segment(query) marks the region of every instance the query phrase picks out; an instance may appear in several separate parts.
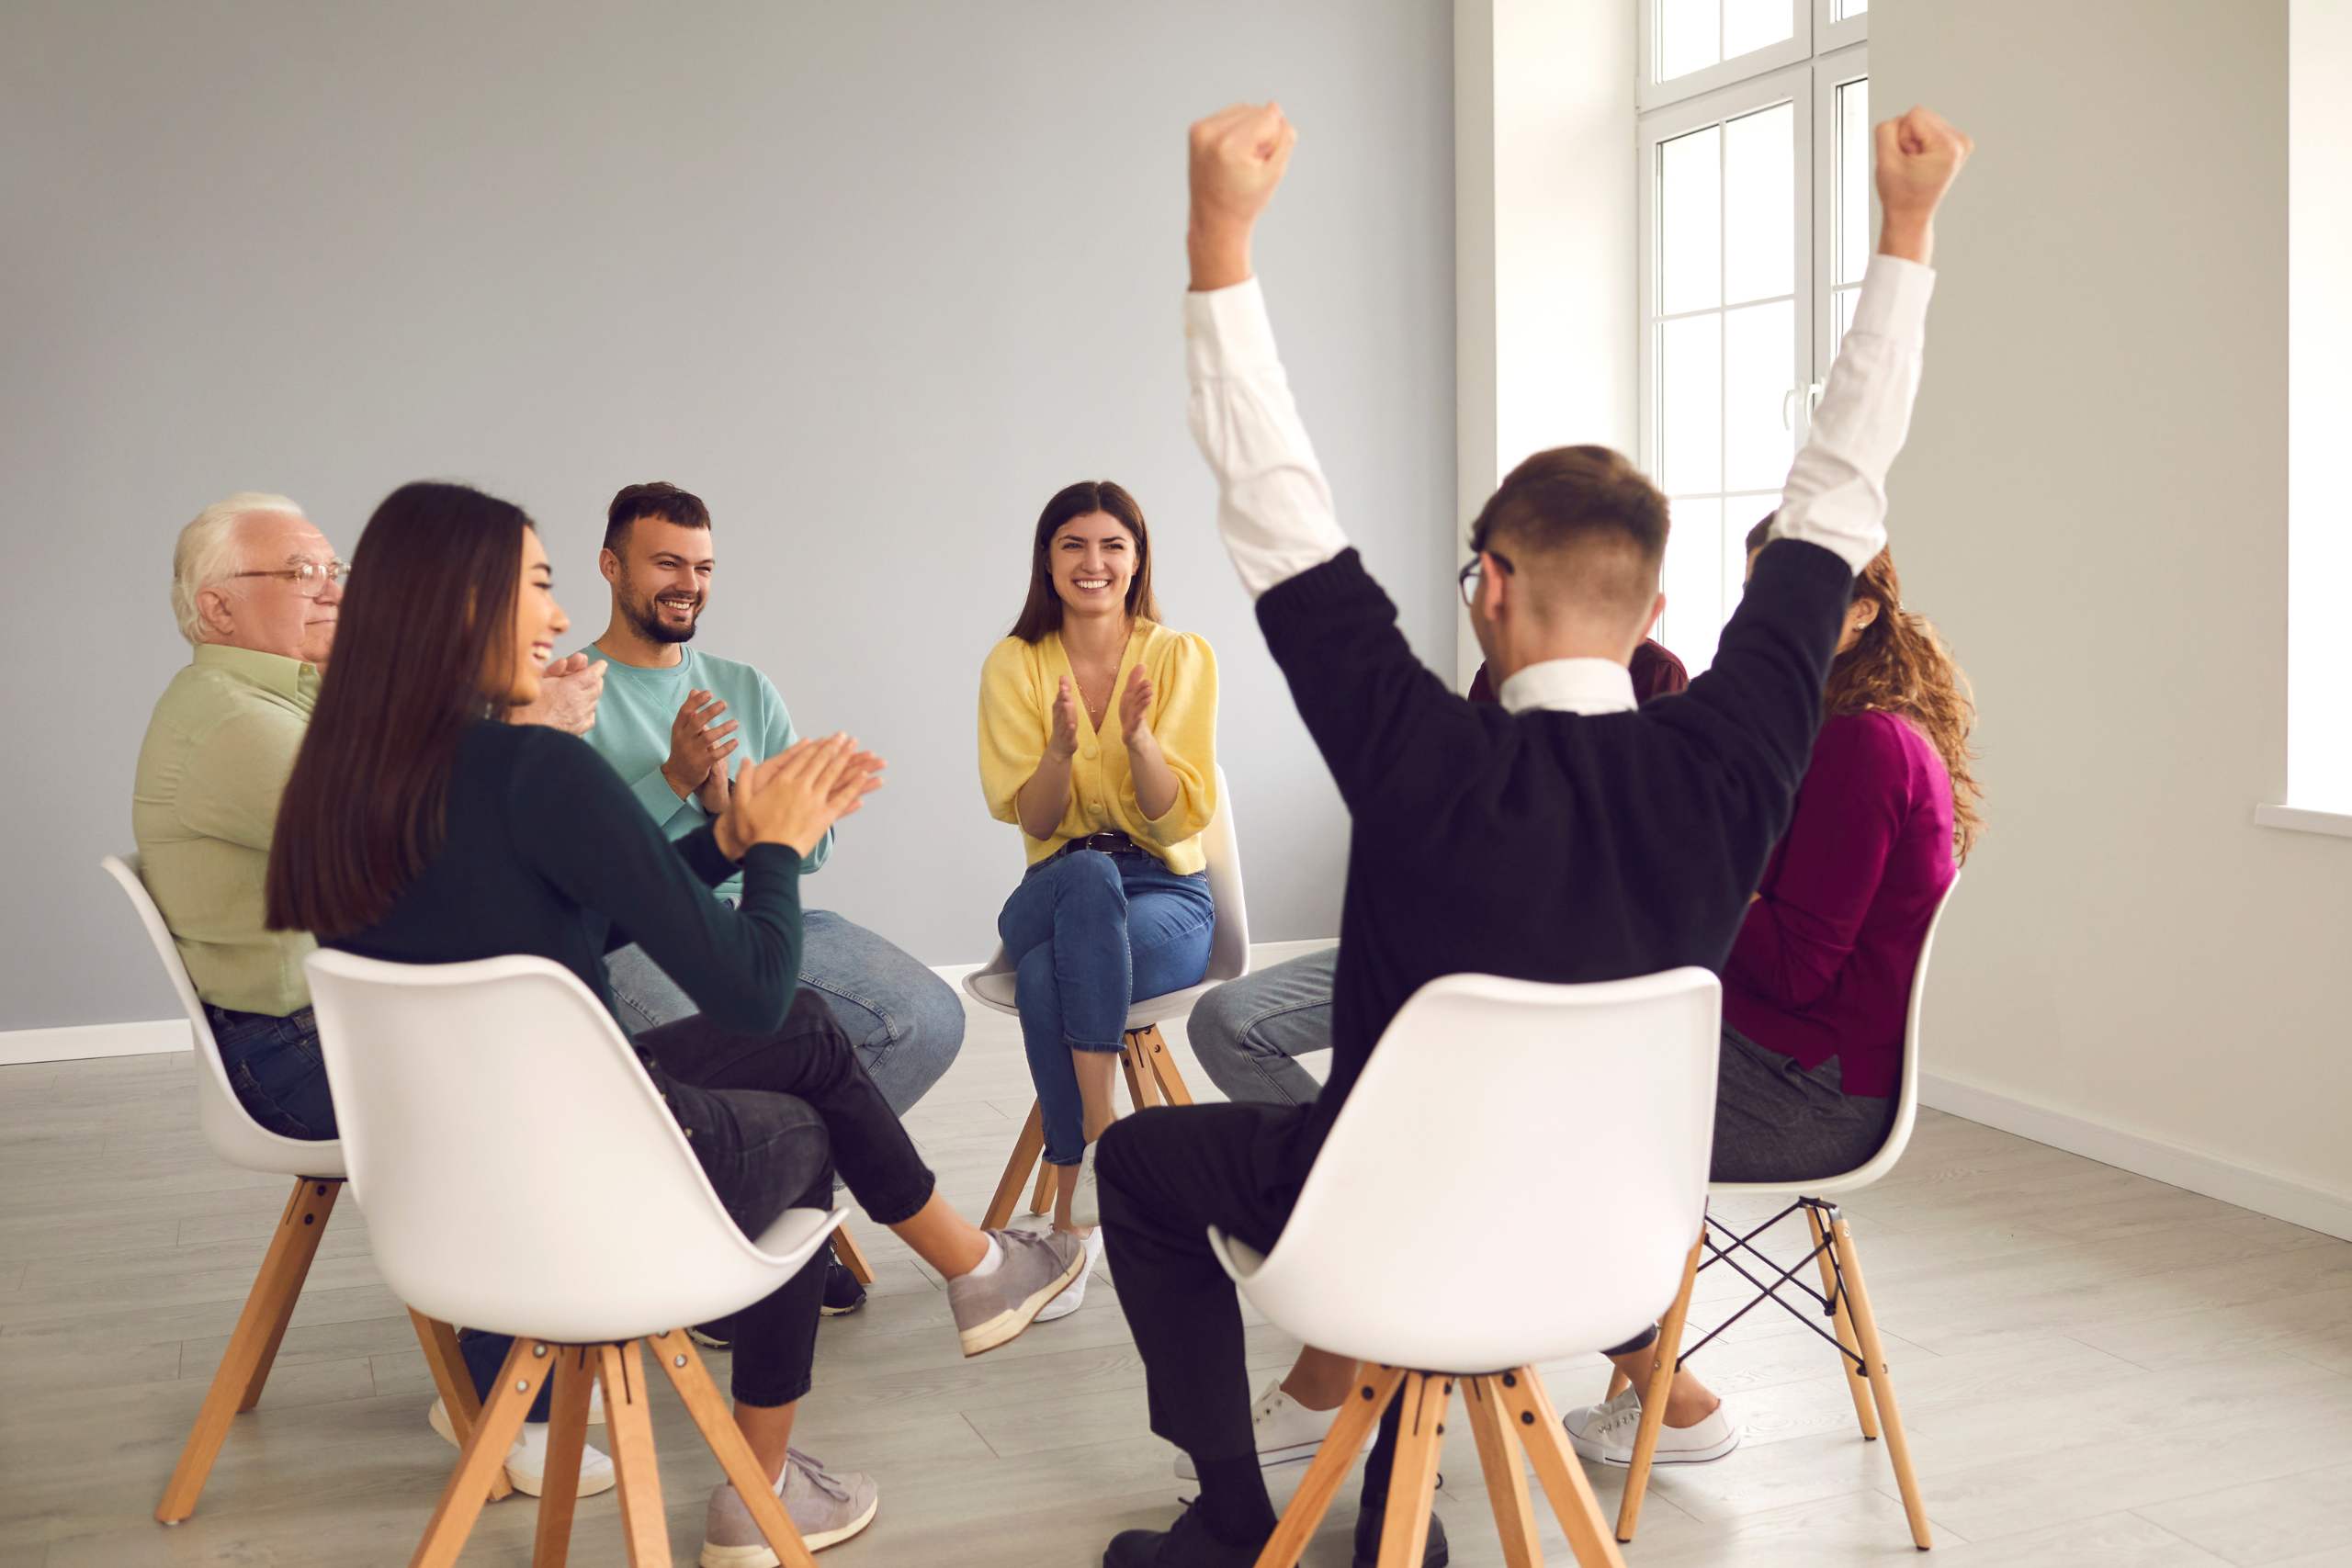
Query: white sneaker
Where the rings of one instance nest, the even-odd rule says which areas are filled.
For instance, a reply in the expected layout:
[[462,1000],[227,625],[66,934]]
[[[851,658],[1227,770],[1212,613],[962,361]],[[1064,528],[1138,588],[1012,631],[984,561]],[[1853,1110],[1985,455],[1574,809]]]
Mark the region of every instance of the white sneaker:
[[1085,1267],[1070,1284],[1036,1314],[1034,1322],[1043,1324],[1074,1314],[1082,1303],[1089,1278],[1102,1260],[1104,1243],[1102,1234],[1098,1228],[1084,1239],[1087,1256]]
[[1085,1145],[1071,1200],[1070,1211],[1072,1226],[1081,1229],[1091,1229],[1100,1225],[1100,1204],[1095,1168],[1096,1154],[1099,1145],[1098,1140]]
[[[508,1451],[505,1467],[509,1482],[516,1491],[536,1497],[542,1495],[551,1425],[526,1421]],[[593,1445],[583,1445],[577,1495],[583,1498],[613,1489],[616,1480],[611,1460]],[[427,1416],[432,1429],[454,1447],[460,1447],[444,1402],[436,1398]],[[602,1409],[592,1403],[592,1420],[600,1418]]]
[[[1261,1393],[1252,1407],[1253,1441],[1261,1469],[1308,1461],[1318,1450],[1338,1411],[1311,1411],[1284,1392],[1279,1379]],[[1180,1450],[1174,1468],[1179,1480],[1198,1480],[1192,1455]],[[1365,1437],[1362,1449],[1368,1450],[1376,1438],[1376,1427]]]
[[[1641,1405],[1635,1391],[1630,1387],[1604,1404],[1576,1407],[1563,1416],[1563,1424],[1575,1450],[1587,1461],[1630,1466],[1641,1416]],[[1741,1442],[1741,1428],[1726,1404],[1719,1403],[1715,1410],[1688,1428],[1661,1426],[1653,1457],[1653,1464],[1702,1463],[1718,1460],[1731,1453]]]

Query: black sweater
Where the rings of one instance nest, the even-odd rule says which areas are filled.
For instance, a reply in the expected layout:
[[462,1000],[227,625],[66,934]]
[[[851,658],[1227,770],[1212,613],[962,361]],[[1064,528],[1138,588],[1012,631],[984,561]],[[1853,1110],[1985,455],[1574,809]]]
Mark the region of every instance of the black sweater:
[[548,728],[482,722],[470,726],[461,738],[447,788],[445,838],[441,849],[378,925],[326,945],[393,963],[438,964],[518,953],[550,958],[574,972],[613,1010],[603,955],[633,941],[716,1021],[730,1028],[757,1032],[779,1026],[796,991],[802,942],[797,850],[755,844],[745,858],[741,908],[730,908],[709,890],[736,873],[707,827],[672,843],[602,757],[582,739]]
[[1408,998],[1431,978],[1464,971],[1549,982],[1598,982],[1691,965],[1721,970],[1770,852],[1786,826],[1821,717],[1823,689],[1853,579],[1844,560],[1816,545],[1782,539],[1766,548],[1710,668],[1681,694],[1633,711],[1592,716],[1473,705],[1418,661],[1396,624],[1395,607],[1351,549],[1266,592],[1257,604],[1261,626],[1353,818],[1334,995],[1332,1070],[1309,1127],[1317,1147],[1385,1027]]

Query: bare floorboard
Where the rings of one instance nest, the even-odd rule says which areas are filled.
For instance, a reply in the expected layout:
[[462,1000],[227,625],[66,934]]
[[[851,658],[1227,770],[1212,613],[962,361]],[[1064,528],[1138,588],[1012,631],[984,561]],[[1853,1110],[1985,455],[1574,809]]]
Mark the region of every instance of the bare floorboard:
[[[1850,1207],[1942,1559],[1960,1564],[2276,1568],[2352,1562],[2352,1246],[1951,1117],[1927,1111],[1903,1167]],[[0,1068],[0,1568],[266,1567],[405,1562],[454,1455],[424,1423],[433,1387],[402,1311],[376,1277],[356,1204],[339,1203],[261,1407],[237,1421],[195,1518],[167,1531],[148,1517],[240,1310],[287,1184],[222,1167],[198,1137],[185,1055]],[[863,1314],[825,1324],[797,1446],[876,1476],[885,1502],[873,1529],[823,1555],[842,1567],[1084,1568],[1116,1529],[1166,1523],[1187,1491],[1146,1426],[1142,1372],[1105,1270],[1079,1313],[973,1363],[957,1355],[940,1281],[885,1230],[859,1226],[879,1276]],[[1743,1416],[1747,1442],[1724,1461],[1657,1472],[1629,1562],[1822,1567],[1916,1561],[1883,1446],[1860,1441],[1836,1357],[1801,1323],[1767,1306],[1745,1316],[1696,1362]],[[978,1213],[1029,1104],[1025,1070],[1011,1021],[977,1015],[957,1066],[909,1120],[950,1198]],[[656,1401],[662,1472],[677,1559],[692,1562],[716,1466],[666,1393]],[[1501,1562],[1475,1456],[1464,1439],[1447,1450],[1438,1506],[1462,1568]],[[484,1511],[467,1564],[526,1564],[534,1505],[521,1496]],[[582,1505],[573,1562],[620,1562],[617,1510],[610,1495]],[[1253,1314],[1248,1337],[1253,1386],[1275,1377],[1296,1346]],[[1345,1493],[1305,1560],[1313,1568],[1347,1564],[1352,1495]],[[1598,1360],[1544,1369],[1563,1407],[1599,1397],[1606,1372]],[[1740,1283],[1717,1269],[1702,1279],[1693,1325],[1712,1325],[1739,1303]],[[1197,1095],[1214,1097],[1174,1028],[1168,1032]],[[1598,1470],[1595,1489],[1613,1514],[1623,1472]],[[1802,1252],[1800,1224],[1769,1247],[1782,1260]],[[1569,1561],[1564,1537],[1546,1521],[1547,1561]],[[1295,1469],[1272,1476],[1278,1506],[1299,1479]]]

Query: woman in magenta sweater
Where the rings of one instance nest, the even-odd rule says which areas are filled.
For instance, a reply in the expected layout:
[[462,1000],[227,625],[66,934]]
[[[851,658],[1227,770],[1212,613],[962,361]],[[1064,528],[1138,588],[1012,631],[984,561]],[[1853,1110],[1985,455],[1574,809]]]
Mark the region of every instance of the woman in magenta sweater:
[[[1841,1173],[1865,1163],[1883,1145],[1895,1112],[1913,972],[1931,919],[1982,827],[1967,743],[1974,712],[1965,680],[1925,618],[1904,608],[1893,558],[1883,551],[1859,575],[1825,698],[1825,719],[1788,829],[1772,852],[1723,974],[1724,1022],[1711,1176],[1722,1181],[1797,1180]],[[1740,1428],[1720,1400],[1686,1369],[1676,1372],[1655,1462],[1700,1462],[1722,1457],[1737,1445]],[[1574,1444],[1589,1459],[1629,1463],[1651,1351],[1647,1341],[1611,1356],[1634,1382],[1612,1401],[1571,1411],[1565,1419]],[[1768,536],[1769,516],[1747,539],[1750,565]]]

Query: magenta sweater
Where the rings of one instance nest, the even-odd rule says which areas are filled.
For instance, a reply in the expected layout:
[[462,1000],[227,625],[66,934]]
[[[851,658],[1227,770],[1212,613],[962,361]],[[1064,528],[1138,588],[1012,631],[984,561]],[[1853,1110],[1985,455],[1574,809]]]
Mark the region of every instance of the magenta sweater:
[[1910,723],[1887,713],[1832,716],[1823,725],[1787,831],[1773,851],[1723,974],[1725,1022],[1758,1044],[1793,1057],[1807,1069],[1838,1057],[1846,1093],[1891,1097],[1898,1088],[1909,990],[1920,944],[1942,892],[1954,878],[1952,800],[1949,775],[1935,748]]

